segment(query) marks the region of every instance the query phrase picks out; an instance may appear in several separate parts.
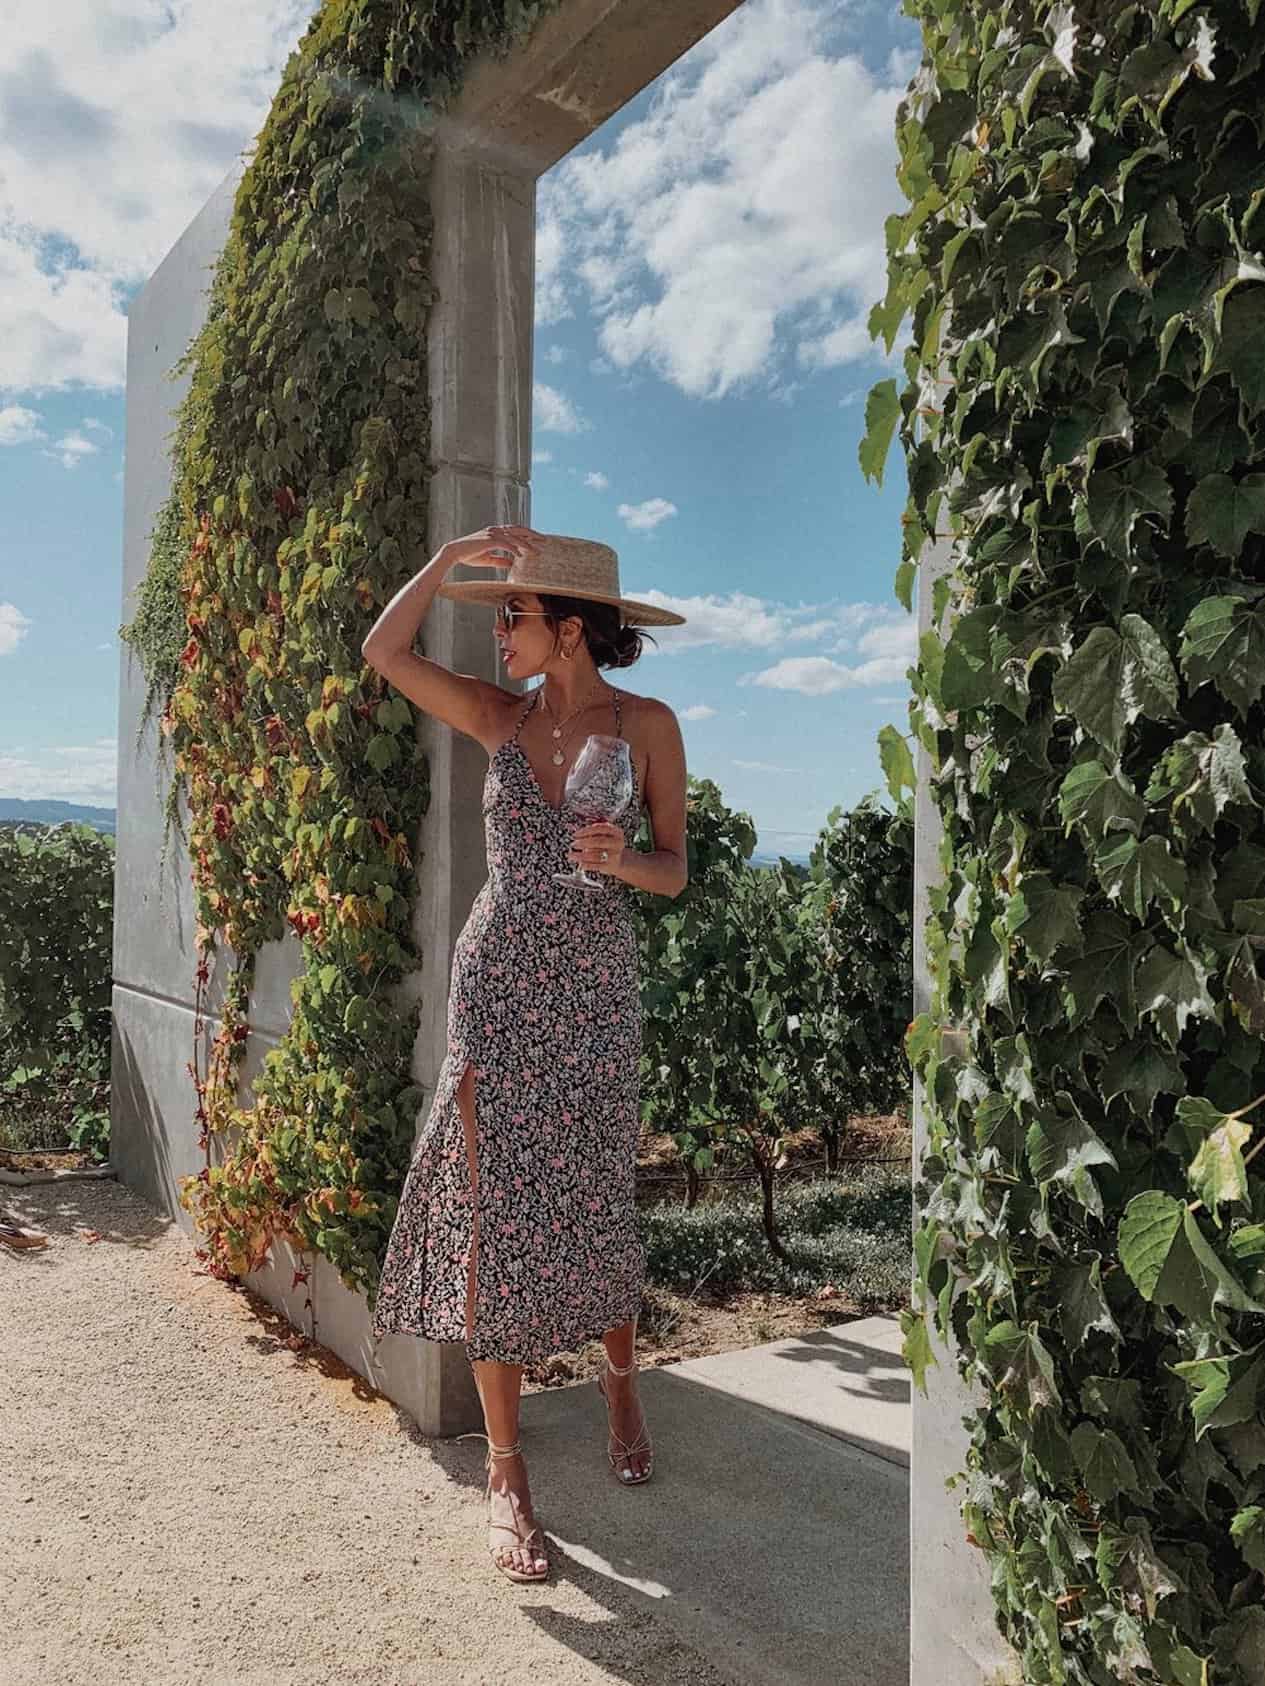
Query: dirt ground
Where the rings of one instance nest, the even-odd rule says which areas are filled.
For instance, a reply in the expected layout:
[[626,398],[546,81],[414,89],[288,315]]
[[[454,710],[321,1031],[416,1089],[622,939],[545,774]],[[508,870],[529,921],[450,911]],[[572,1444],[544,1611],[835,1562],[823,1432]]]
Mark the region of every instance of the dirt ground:
[[[483,1441],[434,1441],[325,1349],[305,1342],[261,1300],[202,1274],[185,1235],[114,1180],[0,1189],[0,1218],[46,1230],[49,1248],[0,1255],[0,1680],[7,1686],[521,1686],[728,1686],[707,1658],[681,1643],[635,1593],[552,1549],[554,1572],[542,1587],[513,1585],[497,1573],[486,1550]],[[548,1469],[533,1471],[539,1515],[548,1529]],[[600,1435],[594,1432],[594,1480],[603,1478]]]
[[[844,1294],[823,1290],[807,1298],[768,1292],[734,1293],[719,1296],[685,1296],[653,1286],[648,1290],[638,1328],[638,1359],[643,1366],[652,1367],[763,1343],[842,1321],[855,1311]],[[681,1200],[686,1186],[671,1136],[646,1134],[639,1160],[639,1196],[646,1200]],[[897,1114],[852,1119],[845,1139],[844,1154],[858,1158],[899,1158],[909,1152],[908,1121]],[[601,1342],[593,1342],[579,1353],[559,1354],[526,1369],[522,1385],[525,1393],[586,1380],[600,1373],[604,1356]],[[0,1151],[0,1169],[75,1169],[91,1161],[75,1150]],[[817,1133],[807,1129],[789,1137],[785,1176],[816,1169],[823,1150]],[[747,1168],[736,1156],[720,1163],[718,1181],[745,1176]]]

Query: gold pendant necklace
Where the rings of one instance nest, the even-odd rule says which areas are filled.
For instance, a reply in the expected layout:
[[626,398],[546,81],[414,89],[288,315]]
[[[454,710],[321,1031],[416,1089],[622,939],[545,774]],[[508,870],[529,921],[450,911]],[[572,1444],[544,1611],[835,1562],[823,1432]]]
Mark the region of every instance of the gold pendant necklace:
[[[589,701],[601,684],[599,679],[577,708],[563,722],[553,724],[552,737],[556,740],[561,739],[563,726],[573,719],[587,707]],[[562,749],[556,748],[551,758],[554,765],[561,766],[565,759]],[[540,700],[547,714],[553,715],[544,697],[544,684],[540,688]]]

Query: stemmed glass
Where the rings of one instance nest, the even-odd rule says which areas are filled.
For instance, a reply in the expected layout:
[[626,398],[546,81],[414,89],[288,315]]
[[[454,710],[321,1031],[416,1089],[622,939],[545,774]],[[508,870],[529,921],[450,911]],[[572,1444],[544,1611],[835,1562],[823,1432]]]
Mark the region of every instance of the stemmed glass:
[[[615,821],[626,810],[632,799],[634,784],[632,763],[627,739],[606,734],[589,734],[565,780],[563,807],[570,803],[584,826],[602,820]],[[601,890],[604,886],[602,875],[590,875],[583,867],[564,872],[553,872],[555,882],[589,890]]]

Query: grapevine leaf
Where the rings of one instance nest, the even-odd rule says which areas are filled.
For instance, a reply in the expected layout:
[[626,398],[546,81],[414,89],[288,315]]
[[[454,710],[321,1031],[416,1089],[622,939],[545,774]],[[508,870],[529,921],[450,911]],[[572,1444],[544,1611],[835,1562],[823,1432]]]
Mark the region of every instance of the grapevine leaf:
[[1167,839],[1156,835],[1140,841],[1132,835],[1124,834],[1113,839],[1094,855],[1094,864],[1108,898],[1116,901],[1139,922],[1143,921],[1151,904],[1163,897],[1172,907],[1179,907],[1186,897],[1186,872],[1184,864],[1172,856]]
[[1084,1478],[1086,1487],[1101,1503],[1109,1503],[1121,1493],[1138,1491],[1138,1480],[1136,1468],[1124,1444],[1113,1430],[1082,1421],[1071,1433],[1071,1446],[1073,1457]]
[[1101,1260],[1095,1256],[1087,1261],[1076,1263],[1059,1273],[1057,1283],[1060,1321],[1065,1340],[1072,1351],[1081,1348],[1091,1333],[1097,1332],[1109,1336],[1118,1343],[1120,1332],[1103,1293],[1101,1279]]
[[866,430],[859,445],[859,464],[865,479],[874,481],[881,486],[885,464],[895,430],[901,413],[896,381],[888,378],[872,387],[867,397],[865,413]]
[[1119,1226],[1120,1262],[1143,1298],[1156,1304],[1171,1305],[1197,1322],[1212,1322],[1216,1307],[1265,1312],[1265,1307],[1250,1297],[1207,1242],[1193,1215],[1173,1197],[1156,1189],[1135,1196],[1129,1203]]
[[[1181,655],[1182,669],[1194,689],[1210,680],[1227,700],[1244,715],[1258,699],[1265,684],[1265,612],[1249,607],[1240,597],[1226,596],[1201,599],[1189,617],[1184,628]],[[1257,477],[1265,484],[1265,474]]]
[[1265,1378],[1265,1360],[1259,1356],[1260,1348],[1254,1347],[1242,1353],[1177,1363],[1172,1367],[1191,1391],[1190,1405],[1197,1439],[1209,1430],[1253,1421],[1257,1415],[1262,1382]]
[[1207,989],[1209,970],[1187,944],[1179,944],[1179,952],[1174,952],[1162,944],[1156,944],[1145,957],[1137,974],[1137,1004],[1139,1012],[1153,1014],[1162,1034],[1172,1048],[1176,1046],[1191,1016],[1215,1018],[1216,1006]]
[[1021,939],[1040,962],[1048,962],[1059,948],[1079,950],[1083,944],[1078,919],[1078,909],[1084,893],[1076,887],[1055,885],[1046,873],[1025,873],[1018,890],[1008,899],[1007,916],[1012,933]]
[[1230,1533],[1248,1565],[1255,1570],[1265,1573],[1265,1507],[1254,1505],[1238,1511],[1231,1522]]
[[1101,470],[1090,476],[1087,493],[1089,518],[1094,530],[1112,555],[1128,559],[1133,553],[1132,539],[1135,524],[1143,515],[1159,515],[1165,524],[1171,516],[1173,503],[1172,491],[1162,467],[1144,460],[1134,460],[1122,469]]
[[1174,713],[1177,700],[1177,677],[1166,649],[1150,624],[1134,613],[1123,616],[1119,633],[1107,626],[1096,626],[1058,672],[1054,684],[1055,705],[1073,716],[1088,734],[1118,755],[1122,746],[1125,728],[1141,714],[1158,719]]
[[1226,474],[1213,474],[1204,477],[1191,494],[1187,504],[1186,533],[1191,543],[1208,542],[1224,556],[1237,561],[1248,533],[1265,533],[1265,474],[1249,475],[1237,483]]

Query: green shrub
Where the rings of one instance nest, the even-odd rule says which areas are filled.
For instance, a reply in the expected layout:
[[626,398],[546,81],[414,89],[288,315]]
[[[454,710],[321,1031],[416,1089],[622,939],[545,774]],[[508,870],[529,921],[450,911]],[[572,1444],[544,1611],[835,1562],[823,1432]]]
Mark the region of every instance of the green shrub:
[[759,1191],[735,1193],[688,1208],[659,1205],[639,1213],[650,1283],[679,1290],[770,1291],[804,1295],[831,1283],[864,1311],[907,1305],[910,1273],[910,1187],[906,1173],[875,1168],[847,1181],[821,1180],[786,1186],[779,1195],[779,1212],[788,1258],[784,1264],[770,1252],[763,1235]]

